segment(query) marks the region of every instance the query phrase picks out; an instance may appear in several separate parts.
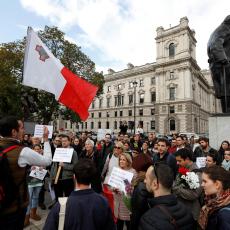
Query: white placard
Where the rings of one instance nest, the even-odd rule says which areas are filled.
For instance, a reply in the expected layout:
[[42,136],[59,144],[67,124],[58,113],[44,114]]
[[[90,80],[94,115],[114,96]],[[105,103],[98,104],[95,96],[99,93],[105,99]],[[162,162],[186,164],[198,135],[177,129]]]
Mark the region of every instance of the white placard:
[[47,170],[43,169],[39,169],[41,168],[37,166],[33,166],[33,168],[30,173],[29,176],[36,178],[40,180],[43,180],[47,172]]
[[198,167],[198,168],[202,168],[206,166],[206,157],[197,157],[196,159],[196,163]]
[[112,130],[110,129],[98,129],[97,134],[97,140],[99,141],[104,139],[106,134],[108,133],[111,134],[112,132]]
[[112,171],[111,175],[108,182],[109,185],[115,188],[117,188],[125,193],[126,193],[125,189],[125,185],[124,180],[127,179],[130,184],[133,177],[133,173],[129,172],[125,170],[123,170],[117,167],[114,167]]
[[53,126],[47,125],[35,125],[34,136],[35,137],[41,137],[39,138],[43,137],[44,130],[44,126],[46,126],[48,129],[49,133],[48,138],[50,139],[52,138],[53,130]]
[[72,159],[73,151],[75,149],[71,148],[56,148],[53,159],[53,162],[61,162],[70,163]]

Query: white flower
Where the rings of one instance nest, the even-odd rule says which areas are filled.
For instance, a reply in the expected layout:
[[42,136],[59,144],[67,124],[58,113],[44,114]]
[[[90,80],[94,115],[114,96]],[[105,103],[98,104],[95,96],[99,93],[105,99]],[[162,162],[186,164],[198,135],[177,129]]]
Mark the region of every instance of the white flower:
[[195,189],[200,187],[200,183],[199,180],[198,175],[193,172],[187,172],[185,177],[185,175],[182,175],[181,178],[185,180],[188,185],[190,189]]

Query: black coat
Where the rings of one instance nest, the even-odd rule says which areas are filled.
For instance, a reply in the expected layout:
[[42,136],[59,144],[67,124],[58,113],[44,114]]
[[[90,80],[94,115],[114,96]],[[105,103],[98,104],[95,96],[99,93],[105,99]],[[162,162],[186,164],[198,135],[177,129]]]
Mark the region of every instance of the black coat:
[[[216,28],[214,32],[212,33],[208,42],[208,52],[210,68],[211,69],[214,86],[216,95],[219,98],[224,97],[224,87],[223,66],[225,65],[227,64],[230,59],[230,15],[225,18],[225,19],[220,26]],[[227,96],[230,96],[230,66],[228,65],[226,66],[225,66],[226,76],[226,86]]]
[[210,215],[208,220],[208,224],[206,228],[206,230],[229,230],[230,228],[230,203],[229,205],[223,208],[216,211]]
[[[65,222],[64,229],[67,230],[115,230],[115,225],[112,216],[111,210],[109,206],[108,202],[105,197],[96,193],[91,189],[87,189],[85,190],[81,190],[72,192],[67,201],[66,207],[65,218]],[[58,201],[50,212],[47,218],[45,223],[44,230],[58,230],[59,217],[60,205]]]
[[153,197],[153,195],[149,193],[146,189],[145,183],[143,182],[139,182],[137,186],[134,187],[134,190],[132,195],[131,204],[132,209],[131,220],[131,229],[133,230],[137,230],[140,220],[141,216],[149,209],[148,203],[148,199]]
[[[175,196],[171,194],[171,195],[157,197],[150,200],[149,203],[151,207],[142,217],[140,221],[139,228],[139,230],[173,230],[177,229],[184,230],[192,230],[196,229],[194,226],[194,221],[192,215],[188,209],[181,203],[177,200]],[[175,219],[177,228],[170,221],[170,217],[171,216]],[[159,206],[159,205],[164,207],[170,215],[166,214],[164,211],[163,212]]]

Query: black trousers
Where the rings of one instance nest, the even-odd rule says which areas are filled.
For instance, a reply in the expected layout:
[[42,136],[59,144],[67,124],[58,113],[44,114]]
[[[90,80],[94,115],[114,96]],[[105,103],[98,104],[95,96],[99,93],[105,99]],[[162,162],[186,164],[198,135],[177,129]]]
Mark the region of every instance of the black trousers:
[[69,196],[74,189],[74,182],[72,178],[71,179],[67,179],[59,180],[57,184],[55,185],[54,183],[54,190],[56,198],[56,201],[58,201],[58,197],[69,197]]
[[23,230],[24,226],[24,221],[26,213],[26,208],[22,209],[21,209],[16,212],[7,215],[3,217],[0,217],[0,229],[3,230]]
[[117,230],[123,230],[124,224],[126,225],[126,229],[128,230],[132,230],[130,228],[130,221],[126,221],[118,219],[117,222]]

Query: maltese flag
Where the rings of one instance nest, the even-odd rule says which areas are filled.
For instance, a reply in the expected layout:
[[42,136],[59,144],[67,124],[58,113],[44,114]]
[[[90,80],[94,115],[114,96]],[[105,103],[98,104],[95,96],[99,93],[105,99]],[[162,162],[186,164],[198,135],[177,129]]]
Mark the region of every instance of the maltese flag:
[[27,42],[26,46],[24,62],[23,83],[24,85],[29,86],[43,90],[51,93],[55,95],[56,100],[77,113],[84,122],[89,116],[88,109],[92,101],[96,94],[98,87],[95,86],[78,76],[73,73],[64,66],[61,63],[49,50],[30,26],[27,32]]

